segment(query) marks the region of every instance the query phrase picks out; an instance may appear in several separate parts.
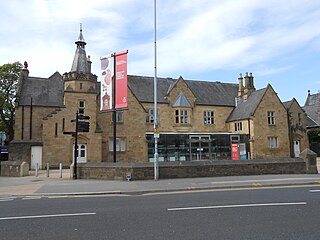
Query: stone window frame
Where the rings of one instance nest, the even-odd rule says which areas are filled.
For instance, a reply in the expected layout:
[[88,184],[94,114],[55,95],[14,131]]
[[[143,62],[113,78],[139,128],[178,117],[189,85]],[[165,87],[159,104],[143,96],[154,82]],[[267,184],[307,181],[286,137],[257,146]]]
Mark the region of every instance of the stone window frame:
[[[117,110],[116,113],[116,123],[124,123],[124,111],[122,110]],[[113,114],[111,114],[111,120],[113,123]]]
[[53,136],[58,137],[58,123],[55,123],[55,135]]
[[175,109],[175,124],[186,125],[190,124],[191,117],[190,112],[191,114],[191,111],[185,108],[179,108]]
[[205,110],[203,113],[204,121],[204,125],[214,125],[215,123],[215,111],[209,110]]
[[78,103],[78,111],[79,115],[80,115],[84,116],[85,114],[84,115],[85,107],[86,105],[85,100],[79,100]]
[[[116,152],[126,152],[126,138],[124,137],[117,137],[116,140]],[[109,148],[109,152],[113,152],[113,138],[111,137],[110,136],[108,144]]]
[[270,136],[267,138],[268,142],[268,148],[271,149],[275,149],[279,148],[279,138],[276,136]]
[[237,122],[233,125],[235,125],[235,131],[242,131],[243,130],[243,126],[242,122]]
[[[153,124],[154,124],[154,108],[149,108],[148,110],[147,108],[146,123]],[[158,115],[157,113],[158,119],[158,124],[159,122],[159,110],[157,107],[157,111]]]
[[269,111],[267,112],[268,124],[270,126],[274,126],[276,125],[275,112],[276,111]]
[[298,126],[302,126],[302,121],[301,114],[299,111],[297,115],[298,115]]

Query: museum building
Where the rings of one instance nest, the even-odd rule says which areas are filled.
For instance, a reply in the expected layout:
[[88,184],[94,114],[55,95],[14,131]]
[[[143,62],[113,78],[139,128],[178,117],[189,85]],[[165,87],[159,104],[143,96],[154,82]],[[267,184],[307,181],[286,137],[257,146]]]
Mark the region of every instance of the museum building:
[[[283,104],[270,84],[264,88],[256,90],[252,73],[240,74],[235,83],[186,80],[182,76],[177,79],[169,78],[158,78],[157,93],[158,120],[160,136],[158,146],[160,162],[181,161],[263,159],[294,157],[309,146],[306,131],[306,115],[295,99]],[[15,139],[10,143],[10,160],[27,160],[32,168],[38,167],[43,168],[47,162],[55,167],[60,163],[68,167],[74,159],[75,136],[67,133],[74,133],[76,113],[82,116],[89,116],[90,128],[88,132],[79,132],[77,140],[77,163],[94,162],[113,162],[113,124],[112,111],[100,111],[100,83],[91,71],[91,61],[85,50],[86,43],[81,29],[76,43],[76,49],[70,72],[62,74],[57,72],[48,78],[30,77],[27,66],[22,70],[19,80],[16,104]],[[116,162],[139,162],[145,163],[154,161],[154,112],[153,77],[128,75],[128,108],[118,109],[116,115]]]

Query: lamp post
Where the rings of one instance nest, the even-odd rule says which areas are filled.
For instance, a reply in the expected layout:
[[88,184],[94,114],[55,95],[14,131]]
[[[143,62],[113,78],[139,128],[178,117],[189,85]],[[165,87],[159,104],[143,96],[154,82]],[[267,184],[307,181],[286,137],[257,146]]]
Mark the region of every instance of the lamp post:
[[157,101],[157,54],[156,27],[156,0],[154,0],[154,144],[155,148],[154,157],[154,180],[158,180],[159,178],[159,173],[158,154],[158,139],[159,135],[158,124],[158,120]]

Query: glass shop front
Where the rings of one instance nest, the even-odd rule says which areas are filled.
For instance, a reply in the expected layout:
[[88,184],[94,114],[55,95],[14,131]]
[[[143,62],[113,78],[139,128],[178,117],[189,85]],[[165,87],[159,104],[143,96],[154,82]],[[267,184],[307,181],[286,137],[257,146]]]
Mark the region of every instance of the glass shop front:
[[[231,160],[232,152],[232,143],[239,143],[245,144],[246,152],[250,152],[248,140],[248,135],[238,135],[226,133],[224,134],[215,134],[191,133],[183,134],[161,133],[158,142],[158,150],[159,162],[186,161],[215,160]],[[147,133],[146,135],[148,146],[148,158],[149,162],[154,162],[154,140],[153,133]]]

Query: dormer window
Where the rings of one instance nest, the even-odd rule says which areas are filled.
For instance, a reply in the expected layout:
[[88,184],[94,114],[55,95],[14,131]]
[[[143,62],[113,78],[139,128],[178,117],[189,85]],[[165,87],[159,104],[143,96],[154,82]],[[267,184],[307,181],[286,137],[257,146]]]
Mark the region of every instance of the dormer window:
[[178,124],[189,124],[189,110],[181,109],[176,109],[175,112],[175,123]]

